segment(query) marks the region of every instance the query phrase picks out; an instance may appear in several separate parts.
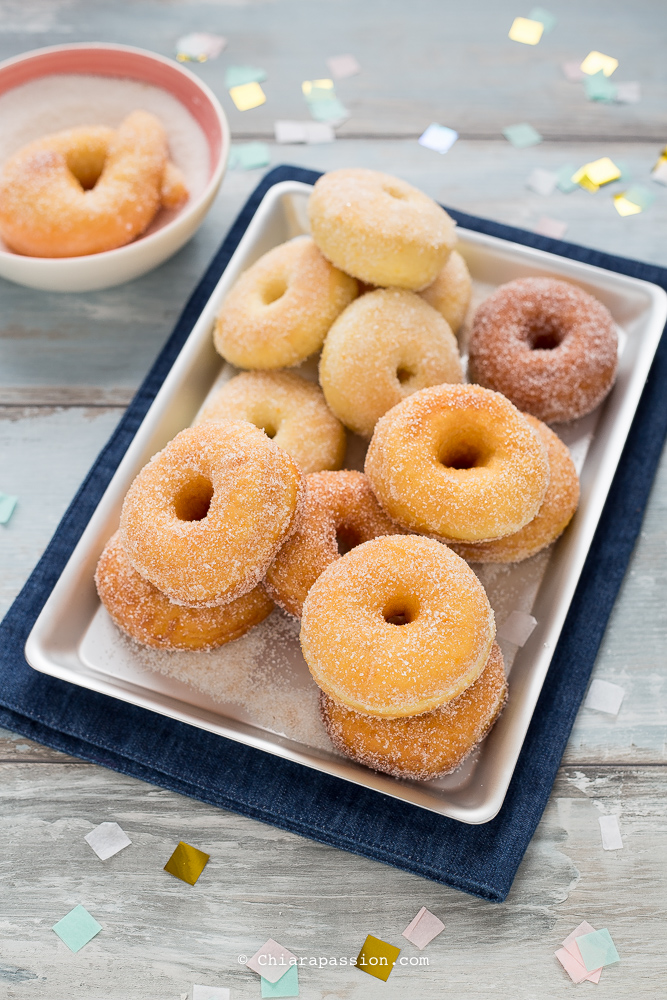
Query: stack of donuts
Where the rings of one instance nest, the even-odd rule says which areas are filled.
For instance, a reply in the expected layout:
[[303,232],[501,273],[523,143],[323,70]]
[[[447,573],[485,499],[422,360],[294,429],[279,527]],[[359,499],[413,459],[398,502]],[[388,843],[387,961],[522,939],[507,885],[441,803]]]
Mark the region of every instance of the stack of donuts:
[[[207,649],[235,639],[268,615],[274,603],[301,621],[302,654],[321,691],[321,715],[335,748],[359,762],[395,776],[423,780],[454,770],[488,731],[506,703],[507,685],[491,607],[470,562],[521,562],[557,540],[579,504],[579,482],[567,448],[545,422],[576,419],[596,407],[614,385],[617,351],[615,328],[607,308],[583,290],[563,281],[537,276],[504,284],[480,306],[471,325],[468,385],[456,339],[472,297],[470,273],[456,246],[455,223],[439,205],[401,180],[374,171],[353,169],[323,175],[308,202],[312,236],[295,238],[260,257],[230,289],[217,317],[213,343],[226,361],[244,371],[214,388],[191,427],[182,432],[140,472],[125,498],[120,526],[99,560],[97,584],[101,599],[118,625],[138,641],[165,649]],[[344,470],[347,429],[367,440],[365,471]],[[319,352],[319,385],[290,369]]]

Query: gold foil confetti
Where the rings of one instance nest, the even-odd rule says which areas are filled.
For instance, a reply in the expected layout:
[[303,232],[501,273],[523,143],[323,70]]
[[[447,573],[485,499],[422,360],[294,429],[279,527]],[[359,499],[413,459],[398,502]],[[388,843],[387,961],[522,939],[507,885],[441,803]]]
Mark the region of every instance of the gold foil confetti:
[[329,98],[333,96],[334,84],[332,79],[324,78],[324,79],[308,80],[302,81],[302,92],[305,97],[313,98],[317,99],[317,91],[331,91],[332,93],[321,96]]
[[601,70],[607,78],[611,76],[619,64],[617,59],[594,50],[592,50],[582,62],[580,67],[583,72],[589,75],[593,75]]
[[183,881],[191,885],[195,884],[211,856],[186,843],[180,841],[164,868],[164,870]]
[[544,31],[544,24],[539,21],[521,17],[516,17],[513,22],[508,35],[510,39],[525,44],[532,45],[536,45],[540,40]]
[[641,207],[629,201],[624,194],[619,194],[614,196],[613,201],[618,214],[623,217],[641,213],[642,211]]
[[371,935],[368,935],[356,960],[356,966],[365,972],[383,981],[387,981],[391,972],[400,953],[400,949]]
[[601,186],[621,178],[622,173],[618,166],[608,157],[602,157],[583,166],[571,176],[572,182],[581,186],[593,193],[597,192]]
[[266,97],[259,83],[255,82],[244,84],[230,88],[229,93],[237,109],[243,111],[258,107],[266,102]]

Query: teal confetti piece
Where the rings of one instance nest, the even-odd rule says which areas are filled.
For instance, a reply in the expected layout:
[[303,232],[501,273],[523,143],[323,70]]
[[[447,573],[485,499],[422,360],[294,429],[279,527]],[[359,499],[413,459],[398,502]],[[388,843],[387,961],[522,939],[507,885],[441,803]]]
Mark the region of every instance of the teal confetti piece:
[[634,185],[624,192],[625,199],[638,206],[644,211],[652,205],[655,200],[655,196],[650,190],[639,185]]
[[621,961],[608,929],[607,928],[576,937],[576,942],[588,973],[600,968]]
[[508,141],[516,148],[523,149],[538,144],[542,142],[542,136],[528,122],[509,126],[503,129],[503,134]]
[[595,74],[586,76],[584,80],[584,85],[587,96],[589,100],[607,103],[611,103],[615,101],[617,94],[617,86],[600,70]]
[[299,997],[298,971],[296,964],[292,964],[284,974],[277,982],[272,983],[261,976],[261,994],[262,998],[284,998]]
[[73,909],[51,928],[56,933],[72,952],[76,953],[101,931],[102,927],[82,905],[78,905]]
[[232,145],[230,152],[230,156],[229,165],[230,169],[250,170],[264,167],[270,165],[270,151],[268,145],[262,142],[250,142],[250,143],[239,145]]
[[231,66],[226,69],[225,76],[225,86],[227,89],[253,82],[262,83],[267,79],[267,74],[263,69],[250,66]]
[[540,7],[534,7],[528,15],[529,19],[540,22],[543,26],[545,34],[550,32],[554,28],[557,23],[557,18],[548,11]]
[[570,164],[566,164],[557,172],[557,187],[564,193],[569,193],[579,188],[577,183],[572,181],[572,176],[574,175],[578,168]]
[[8,523],[13,513],[18,501],[18,497],[0,492],[0,524],[4,524]]
[[349,110],[335,97],[331,97],[331,91],[326,92],[330,95],[326,98],[317,98],[313,99],[313,94],[316,89],[314,87],[307,99],[307,103],[312,116],[316,121],[325,122],[334,122],[341,121],[349,117]]

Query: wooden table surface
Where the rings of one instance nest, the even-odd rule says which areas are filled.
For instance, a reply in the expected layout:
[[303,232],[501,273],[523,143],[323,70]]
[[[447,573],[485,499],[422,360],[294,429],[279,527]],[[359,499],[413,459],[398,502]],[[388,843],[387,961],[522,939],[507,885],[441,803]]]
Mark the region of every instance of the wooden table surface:
[[[622,685],[627,693],[618,718],[581,709],[551,799],[505,905],[492,905],[394,869],[317,844],[49,750],[8,732],[0,731],[0,996],[25,1000],[128,1000],[191,997],[193,983],[231,988],[233,998],[259,997],[259,979],[237,962],[271,936],[305,957],[355,956],[367,932],[404,947],[404,956],[419,954],[399,934],[423,904],[442,917],[447,930],[422,953],[430,964],[395,969],[386,985],[350,967],[302,968],[302,998],[512,998],[559,997],[574,988],[552,956],[561,941],[581,920],[610,929],[623,961],[604,971],[599,994],[611,998],[656,998],[667,975],[664,940],[667,769],[664,654],[666,627],[667,464],[662,462],[640,537],[593,674]],[[508,40],[510,21],[531,6],[486,0],[467,5],[446,0],[227,0],[21,0],[0,0],[0,58],[50,44],[89,40],[130,43],[171,56],[176,38],[191,31],[221,32],[230,42],[221,58],[193,68],[220,96],[236,139],[270,139],[275,118],[308,118],[300,93],[300,80],[327,75],[325,57],[351,51],[363,72],[336,85],[351,114],[334,145],[271,147],[272,163],[290,162],[324,170],[357,164],[392,171],[456,208],[531,229],[542,214],[567,222],[571,241],[667,266],[667,190],[651,182],[649,171],[666,139],[665,7],[653,0],[549,3],[559,23],[535,48]],[[211,214],[190,244],[157,271],[126,286],[89,294],[47,294],[0,282],[0,490],[21,498],[10,524],[0,528],[0,614],[8,608],[42,551],[91,462],[109,435],[260,172],[229,172]],[[608,190],[539,196],[523,186],[531,169],[584,163],[605,154],[619,160],[657,197],[649,212],[625,220],[617,215]],[[639,104],[603,105],[587,101],[581,85],[566,81],[560,63],[583,58],[591,48],[613,55],[621,62],[614,80],[641,81]],[[234,63],[266,68],[266,105],[244,114],[235,110],[224,88],[224,69]],[[49,928],[79,902],[103,924],[103,933],[74,956]],[[211,854],[210,864],[194,890],[163,872],[161,867],[181,837]],[[82,840],[91,827],[109,819],[120,822],[134,844],[102,864]],[[458,129],[462,138],[445,157],[420,147],[415,139],[432,120]],[[500,135],[503,126],[529,120],[546,138],[540,146],[517,151]],[[603,852],[597,816],[616,813],[625,843],[622,851]]]

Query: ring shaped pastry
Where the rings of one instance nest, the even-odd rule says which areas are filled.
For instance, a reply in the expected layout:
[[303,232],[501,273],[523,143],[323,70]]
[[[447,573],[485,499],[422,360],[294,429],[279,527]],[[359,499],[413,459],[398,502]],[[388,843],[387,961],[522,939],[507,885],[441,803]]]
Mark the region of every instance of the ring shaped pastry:
[[308,211],[313,238],[323,253],[335,266],[368,284],[420,290],[433,282],[456,243],[455,222],[436,202],[404,181],[390,175],[364,168],[352,168],[325,173],[316,183],[309,201]]
[[419,391],[396,406],[378,422],[367,453],[365,469],[378,500],[391,517],[408,528],[446,540],[483,541],[515,533],[535,517],[543,501],[549,481],[549,467],[543,444],[524,416],[503,396],[475,385],[441,385]]
[[440,313],[448,323],[453,333],[457,334],[463,324],[470,303],[472,292],[472,280],[465,260],[457,250],[453,250],[432,284],[419,293],[423,299]]
[[311,587],[328,565],[359,544],[379,536],[400,533],[401,529],[387,516],[379,505],[364,474],[356,471],[345,470],[336,472],[319,472],[306,476],[303,507],[296,530],[281,549],[267,572],[265,584],[274,600],[285,610],[296,617],[301,617],[303,603]]
[[524,278],[503,285],[480,306],[475,315],[469,345],[469,369],[472,380],[503,393],[519,408],[547,422],[569,421],[589,413],[607,396],[615,380],[618,360],[617,337],[612,316],[603,304],[580,288],[566,282],[549,278]]
[[340,469],[345,456],[346,440],[344,428],[330,410],[319,386],[291,372],[260,372],[242,372],[219,387],[197,418],[197,423],[225,419],[244,419],[262,429],[273,442],[294,458],[304,474],[324,470]]
[[310,590],[304,603],[300,638],[303,655],[316,682],[330,697],[359,712],[386,717],[411,716],[432,710],[458,696],[478,678],[487,660],[495,633],[494,615],[483,587],[469,566],[444,545],[434,540],[406,535],[383,536],[358,546],[328,566]]
[[357,296],[357,281],[328,262],[310,238],[301,237],[273,248],[241,275],[224,300],[218,316],[214,333],[214,343],[217,350],[230,364],[249,369],[274,369],[296,365],[320,349],[330,326],[339,314]]
[[250,423],[235,421],[202,424],[182,431],[138,473],[127,494],[120,514],[123,545],[133,568],[174,602],[194,607],[223,605],[254,589],[264,576],[268,566],[291,531],[301,496],[301,474],[293,460]]
[[433,711],[415,716],[392,719],[375,717],[356,712],[335,701],[324,693],[320,693],[320,710],[328,734],[335,748],[360,763],[398,778],[426,781],[448,773],[458,768],[468,755],[487,734],[502,711],[507,698],[507,688],[502,653],[495,642],[483,671],[476,681],[454,700]]
[[133,569],[123,548],[119,531],[108,542],[98,562],[95,579],[99,596],[112,619],[123,631],[142,644],[155,648],[169,650],[200,650],[216,648],[241,636],[267,617],[273,607],[273,603],[261,585],[239,598],[221,607],[205,608],[190,608],[176,605]]

